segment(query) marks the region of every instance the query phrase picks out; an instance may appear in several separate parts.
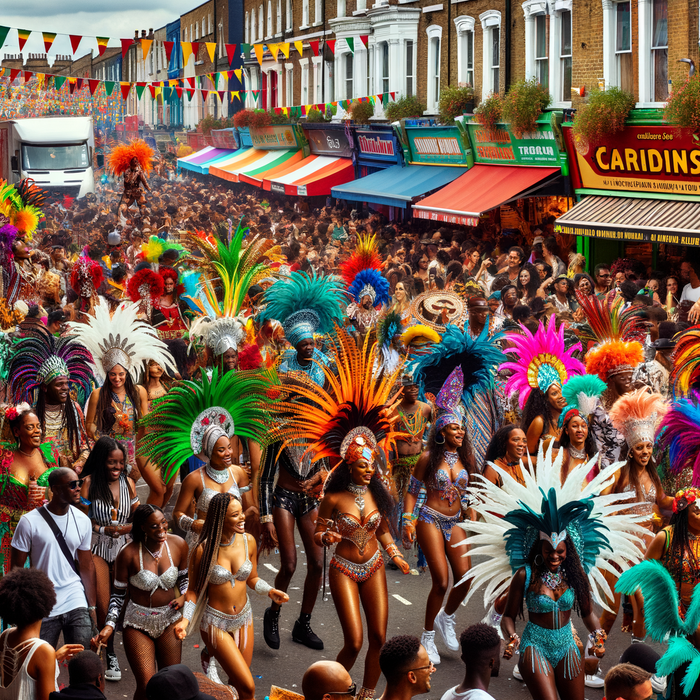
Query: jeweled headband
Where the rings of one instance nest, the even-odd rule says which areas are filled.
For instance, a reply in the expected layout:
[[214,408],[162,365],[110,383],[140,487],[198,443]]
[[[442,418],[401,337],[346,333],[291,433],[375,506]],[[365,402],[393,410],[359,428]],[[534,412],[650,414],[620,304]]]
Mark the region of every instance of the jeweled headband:
[[363,426],[359,426],[348,433],[341,444],[340,451],[341,457],[345,460],[347,464],[352,464],[360,459],[364,459],[371,464],[373,463],[377,455],[377,443],[374,433],[368,428]]
[[49,358],[42,364],[37,373],[37,381],[42,384],[50,384],[51,382],[59,377],[70,377],[70,371],[65,361],[59,357],[54,355]]
[[193,422],[190,432],[190,444],[193,454],[208,463],[216,443],[222,436],[231,437],[234,433],[234,422],[229,412],[224,408],[217,406],[213,406],[202,411]]
[[313,338],[320,324],[320,319],[317,313],[310,309],[303,309],[290,315],[283,324],[285,335],[290,344],[295,347],[304,340]]

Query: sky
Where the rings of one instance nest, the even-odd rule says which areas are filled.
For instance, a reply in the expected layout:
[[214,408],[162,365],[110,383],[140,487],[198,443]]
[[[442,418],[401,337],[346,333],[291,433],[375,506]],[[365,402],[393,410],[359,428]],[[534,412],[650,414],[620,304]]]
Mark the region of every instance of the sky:
[[[119,38],[133,38],[135,30],[157,29],[176,19],[185,12],[201,4],[205,0],[22,0],[14,3],[5,3],[0,18],[1,25],[34,31],[24,47],[24,54],[45,52],[41,31],[59,33],[48,56],[51,63],[54,54],[71,54],[70,44],[67,34],[87,35],[79,47],[76,58],[98,47],[93,36],[105,36],[113,39],[108,46],[120,47]],[[9,33],[5,44],[2,48],[2,54],[18,54],[17,32],[13,29]]]

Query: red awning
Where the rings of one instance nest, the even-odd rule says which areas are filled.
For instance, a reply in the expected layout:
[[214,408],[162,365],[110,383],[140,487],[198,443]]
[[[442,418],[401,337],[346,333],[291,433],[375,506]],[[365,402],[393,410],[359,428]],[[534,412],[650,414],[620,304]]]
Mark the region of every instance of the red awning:
[[542,167],[520,167],[477,164],[463,175],[437,192],[413,205],[413,213],[415,217],[470,226],[478,225],[480,215],[514,198],[560,172],[560,168]]

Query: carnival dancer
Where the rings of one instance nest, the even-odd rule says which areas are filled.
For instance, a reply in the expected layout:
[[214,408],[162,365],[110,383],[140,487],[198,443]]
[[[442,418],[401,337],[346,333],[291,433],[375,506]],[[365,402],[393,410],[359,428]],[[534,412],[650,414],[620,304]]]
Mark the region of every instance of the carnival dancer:
[[130,300],[139,306],[141,320],[151,324],[152,322],[152,313],[159,303],[164,291],[164,284],[163,279],[159,274],[148,267],[144,267],[136,272],[129,280],[127,284],[127,292]]
[[44,441],[51,442],[57,450],[61,466],[73,468],[78,475],[89,454],[88,438],[81,406],[85,401],[91,390],[94,379],[91,368],[92,358],[91,353],[72,336],[56,337],[38,326],[36,331],[14,343],[9,369],[10,394],[14,402],[25,401],[35,405],[35,410],[40,422]]
[[[577,609],[590,633],[589,642],[596,657],[603,657],[606,636],[593,610],[593,601],[607,608],[606,598],[612,599],[612,594],[601,573],[615,565],[623,571],[641,559],[641,538],[646,531],[636,523],[642,516],[625,514],[633,494],[622,494],[622,502],[614,502],[621,496],[601,496],[620,464],[586,482],[596,458],[573,468],[563,486],[561,482],[562,452],[554,460],[552,444],[545,454],[540,446],[535,468],[523,467],[524,486],[496,464],[490,464],[502,480],[500,487],[478,475],[474,505],[478,518],[461,524],[470,535],[463,542],[467,549],[462,556],[479,559],[464,578],[472,583],[466,601],[485,584],[484,601],[487,608],[508,589],[507,602],[501,625],[507,644],[504,656],[509,659],[520,647],[520,671],[532,696],[546,700],[584,700],[584,663],[571,625],[571,609]],[[516,632],[516,620],[522,609],[523,600],[527,603],[529,619],[520,638]]]
[[330,564],[330,588],[343,631],[344,644],[336,660],[350,670],[354,665],[364,643],[360,604],[365,610],[369,641],[361,690],[357,696],[360,700],[374,697],[374,690],[380,677],[379,652],[385,640],[388,618],[388,597],[385,573],[379,543],[405,575],[410,568],[394,543],[390,528],[394,502],[379,476],[378,463],[385,460],[397,436],[389,416],[393,407],[385,405],[401,368],[378,379],[374,371],[378,347],[367,340],[360,349],[345,329],[337,328],[337,338],[331,341],[331,348],[337,359],[337,379],[328,367],[322,367],[329,387],[308,383],[300,385],[291,401],[283,402],[280,407],[283,424],[277,432],[287,443],[303,435],[304,447],[317,460],[327,457],[335,466],[325,484],[314,537],[317,546],[338,545]]
[[254,538],[245,533],[245,518],[240,501],[231,493],[221,493],[213,496],[191,565],[190,581],[183,612],[183,619],[175,626],[175,635],[181,640],[198,628],[205,643],[228,676],[228,681],[236,690],[240,700],[252,700],[255,695],[255,684],[250,668],[253,652],[253,615],[247,591],[247,587],[281,605],[290,599],[285,592],[275,589],[259,577],[257,570],[257,550]]
[[521,465],[523,459],[527,453],[527,441],[524,431],[516,425],[511,424],[502,427],[497,431],[489,445],[481,472],[492,484],[501,485],[502,481],[496,471],[490,465],[491,461],[502,469],[506,470],[519,483],[524,484]]
[[[294,524],[298,529],[306,552],[307,567],[300,615],[293,628],[292,639],[316,650],[323,650],[323,641],[311,630],[310,619],[321,583],[323,551],[314,540],[314,530],[318,513],[318,502],[315,496],[326,468],[324,460],[312,461],[312,455],[307,454],[301,440],[289,440],[284,446],[278,442],[268,446],[261,468],[259,485],[260,515],[263,530],[261,549],[271,549],[274,542],[280,549],[280,570],[275,579],[275,587],[286,591],[298,564],[294,537]],[[278,281],[267,289],[264,297],[265,307],[259,320],[275,319],[281,322],[287,339],[292,347],[283,354],[278,370],[286,383],[323,387],[331,359],[316,347],[314,336],[329,334],[336,324],[342,323],[342,289],[340,280],[331,276],[319,276],[294,271],[288,279]],[[279,606],[274,603],[264,612],[264,639],[273,650],[279,648]]]
[[188,548],[182,538],[168,533],[168,523],[161,509],[151,503],[138,506],[133,515],[131,541],[117,554],[112,593],[105,625],[92,640],[92,646],[97,649],[106,644],[114,633],[128,594],[129,598],[123,618],[123,636],[125,652],[136,681],[134,700],[145,700],[148,681],[159,669],[181,663],[181,640],[175,634],[175,623],[180,619],[188,584]]
[[136,318],[140,310],[137,304],[120,305],[111,316],[107,301],[102,298],[85,324],[73,323],[68,325],[71,333],[90,351],[94,359],[98,378],[103,385],[92,392],[87,405],[86,426],[88,435],[94,440],[105,434],[124,444],[127,449],[127,472],[137,481],[137,474],[141,474],[153,492],[155,501],[161,500],[164,492],[164,485],[158,471],[141,458],[136,456],[136,447],[144,432],[136,424],[148,411],[146,390],[136,384],[146,362],[152,359],[166,369],[176,370],[175,363],[166,346],[158,337],[154,329]]
[[545,327],[542,321],[534,334],[525,328],[517,332],[509,332],[504,335],[507,346],[503,351],[513,357],[501,364],[501,370],[509,370],[513,372],[506,384],[507,394],[517,393],[523,416],[521,426],[527,435],[528,453],[533,457],[537,454],[540,441],[544,443],[544,448],[560,438],[559,417],[566,403],[562,395],[562,387],[572,375],[585,374],[585,367],[573,354],[581,348],[580,342],[567,349],[564,340],[564,323],[557,330],[556,319],[552,316]]
[[94,307],[99,301],[98,291],[104,279],[104,270],[100,263],[83,254],[76,260],[71,269],[70,276],[70,284],[77,297],[72,305],[79,321],[85,321],[87,316],[93,313]]
[[401,349],[401,335],[403,331],[403,327],[400,315],[393,310],[389,310],[378,322],[376,330],[380,351],[380,357],[378,357],[379,366],[383,371],[392,372],[402,362]]
[[152,322],[157,331],[160,338],[164,340],[169,340],[181,338],[186,335],[188,328],[183,312],[186,305],[179,299],[184,290],[183,285],[179,283],[179,274],[174,268],[160,265],[158,272],[162,279],[164,288],[159,300],[152,314]]
[[137,139],[128,144],[121,144],[112,149],[108,162],[108,166],[113,175],[117,177],[123,176],[123,190],[118,207],[118,215],[125,220],[131,207],[135,202],[139,209],[141,220],[147,217],[146,200],[143,190],[151,191],[146,176],[152,170],[153,151],[143,140]]

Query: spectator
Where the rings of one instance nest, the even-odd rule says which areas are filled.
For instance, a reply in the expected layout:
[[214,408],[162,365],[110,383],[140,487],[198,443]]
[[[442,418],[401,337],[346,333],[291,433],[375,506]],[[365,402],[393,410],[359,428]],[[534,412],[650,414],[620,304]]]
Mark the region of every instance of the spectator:
[[594,268],[595,292],[598,295],[606,295],[610,288],[611,278],[610,266],[604,263],[600,263]]
[[162,669],[152,676],[146,687],[146,694],[147,700],[164,700],[168,698],[172,700],[217,700],[213,696],[200,691],[199,682],[189,667],[183,664],[175,664]]
[[567,270],[566,266],[558,255],[558,248],[555,236],[549,236],[544,239],[542,249],[544,261],[552,267],[554,278],[566,274]]
[[557,314],[572,312],[578,308],[578,304],[573,297],[573,282],[564,274],[558,276],[555,280],[553,287],[554,293],[547,298],[546,302],[552,304]]
[[665,693],[667,682],[665,677],[660,678],[656,673],[656,666],[661,657],[659,653],[645,643],[638,642],[630,645],[622,654],[619,661],[620,664],[631,664],[640,668],[652,674],[650,679],[653,690],[657,693]]
[[491,285],[491,291],[500,291],[507,285],[515,285],[518,279],[520,270],[525,259],[525,255],[523,249],[517,246],[513,246],[509,250],[505,261],[506,269],[496,276]]
[[381,700],[407,700],[417,695],[428,693],[431,688],[431,676],[436,670],[434,664],[430,660],[427,652],[416,636],[402,635],[391,638],[383,645],[380,651],[379,662],[381,670],[387,681],[387,688]]
[[605,676],[605,697],[614,700],[648,700],[654,693],[650,680],[652,674],[635,665],[628,663],[622,663],[611,668]]
[[89,648],[93,628],[96,624],[95,608],[96,594],[96,579],[91,550],[92,528],[90,519],[76,507],[80,500],[80,489],[83,482],[71,468],[57,468],[48,476],[48,484],[52,491],[52,499],[47,505],[25,513],[19,521],[11,543],[11,561],[13,569],[24,568],[28,556],[32,567],[44,571],[53,583],[56,594],[56,603],[42,623],[40,637],[56,648],[61,631],[67,644],[82,644],[84,648]]
[[441,700],[494,700],[492,696],[487,692],[491,677],[498,676],[500,665],[500,657],[501,641],[497,631],[494,627],[483,623],[477,623],[464,630],[460,636],[461,658],[465,665],[465,674],[462,683],[446,691],[443,695]]
[[302,692],[306,700],[333,700],[347,694],[348,698],[353,698],[356,693],[356,687],[350,675],[344,666],[336,661],[324,660],[313,663],[306,671],[302,679]]
[[52,692],[49,696],[49,700],[106,700],[104,693],[105,685],[104,671],[102,661],[97,654],[88,650],[77,653],[68,664],[69,686],[57,692]]
[[53,335],[60,335],[61,329],[66,320],[63,310],[59,308],[50,312],[47,317],[46,326],[49,332]]

